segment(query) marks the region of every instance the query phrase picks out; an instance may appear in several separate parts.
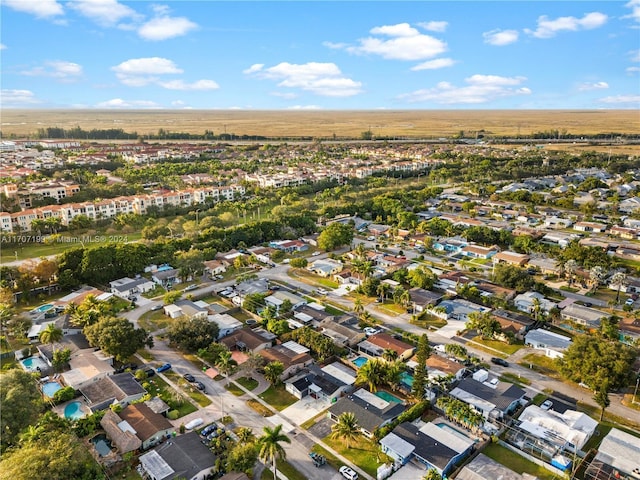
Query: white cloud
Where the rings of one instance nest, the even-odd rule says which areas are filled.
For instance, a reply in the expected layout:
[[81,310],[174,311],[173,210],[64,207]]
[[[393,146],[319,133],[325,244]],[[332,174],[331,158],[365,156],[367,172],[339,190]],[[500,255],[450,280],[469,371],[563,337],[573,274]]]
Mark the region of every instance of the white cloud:
[[65,14],[62,5],[55,0],[4,0],[3,4],[17,11],[18,11],[34,15],[38,18],[43,18],[52,17]]
[[332,49],[345,49],[349,45],[345,43],[335,42],[324,41],[323,43],[322,41],[322,45]]
[[5,44],[0,43],[0,50],[4,50],[8,48],[7,47]]
[[131,101],[126,101],[120,98],[116,98],[107,101],[96,104],[97,109],[98,108],[116,109],[121,108],[161,108],[158,104],[152,101],[137,100]]
[[115,72],[118,79],[124,84],[130,86],[144,86],[158,81],[157,75],[174,74],[178,74],[183,73],[183,70],[178,68],[173,61],[165,58],[157,57],[131,59],[111,68]]
[[362,84],[344,76],[335,63],[323,63],[311,62],[304,64],[292,64],[284,62],[272,67],[266,68],[253,66],[246,70],[260,78],[278,81],[278,87],[296,88],[322,96],[342,97],[355,95],[362,92]]
[[558,32],[567,31],[575,31],[592,29],[597,28],[605,24],[608,20],[608,16],[599,12],[592,12],[585,14],[582,18],[578,18],[571,16],[565,17],[561,17],[551,20],[545,15],[539,17],[537,23],[537,28],[535,31],[525,28],[525,32],[537,38],[553,38]]
[[433,70],[452,66],[456,63],[453,59],[449,58],[440,58],[421,63],[411,68],[412,71]]
[[28,76],[39,76],[56,78],[65,81],[76,80],[83,72],[82,66],[73,62],[59,61],[50,61],[41,66],[35,67],[29,70],[21,71],[20,74]]
[[359,39],[357,45],[324,43],[331,48],[341,48],[352,54],[363,55],[378,55],[386,59],[413,61],[426,59],[434,57],[446,51],[447,47],[446,43],[431,36],[421,33],[407,23],[382,26],[372,28],[369,33],[379,36]]
[[640,67],[629,67],[625,70],[627,73],[634,74],[637,72],[640,72]]
[[299,95],[293,92],[279,92],[275,91],[270,93],[273,96],[279,97],[285,99],[293,99],[298,97]]
[[484,39],[484,43],[496,46],[503,46],[508,45],[514,43],[518,40],[519,35],[518,31],[514,30],[505,30],[495,29],[482,34]]
[[467,86],[457,87],[447,82],[440,82],[434,88],[418,90],[398,97],[411,103],[426,102],[449,105],[456,104],[478,104],[490,102],[501,98],[522,95],[528,95],[532,93],[529,88],[520,86],[527,79],[523,77],[504,77],[492,75],[483,75],[477,74],[465,79]]
[[209,80],[199,80],[190,84],[186,83],[182,80],[174,80],[166,82],[158,82],[158,84],[164,88],[172,90],[193,91],[199,91],[214,90],[219,88],[219,85],[215,81]]
[[640,62],[640,50],[634,50],[636,51],[631,51],[630,54],[631,58],[629,59],[633,62]]
[[640,0],[632,0],[625,4],[625,8],[626,7],[631,9],[631,13],[622,17],[623,18],[628,18],[632,19],[636,22],[640,22]]
[[448,26],[448,22],[444,21],[432,21],[428,22],[423,22],[416,24],[426,30],[436,32],[444,32]]
[[243,73],[246,74],[250,74],[255,73],[261,70],[264,66],[264,64],[255,64],[253,65],[247,69],[243,70]]
[[185,35],[199,26],[185,17],[172,17],[163,15],[152,19],[142,25],[138,30],[138,35],[144,39],[154,41],[159,41]]
[[617,107],[634,108],[640,108],[640,95],[618,95],[614,96],[610,96],[599,99],[598,102],[606,104],[616,105]]
[[587,91],[604,89],[608,89],[609,87],[608,83],[603,81],[599,81],[601,82],[585,82],[578,86],[578,90],[581,91]]
[[70,8],[76,11],[80,14],[90,19],[101,26],[107,27],[116,25],[122,20],[127,18],[136,19],[142,18],[134,10],[127,6],[120,3],[116,0],[74,0],[67,4]]
[[321,110],[322,108],[321,106],[317,105],[296,105],[292,106],[286,108],[292,110]]
[[6,89],[2,89],[0,92],[0,103],[6,107],[10,107],[32,105],[42,103],[35,97],[34,93],[28,90]]

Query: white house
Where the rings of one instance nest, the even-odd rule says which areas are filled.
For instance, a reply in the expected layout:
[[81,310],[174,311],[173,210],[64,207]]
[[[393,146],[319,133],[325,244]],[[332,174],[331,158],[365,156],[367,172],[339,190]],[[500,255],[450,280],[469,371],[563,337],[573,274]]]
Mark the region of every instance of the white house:
[[112,293],[122,298],[127,299],[136,295],[147,292],[154,289],[155,285],[154,282],[143,277],[134,279],[125,277],[120,279],[110,282],[110,288]]
[[536,301],[539,302],[541,310],[547,313],[558,304],[547,299],[539,292],[530,291],[517,295],[514,299],[514,304],[517,309],[523,312],[529,313],[533,312]]
[[237,330],[241,329],[244,324],[235,318],[228,314],[224,313],[225,314],[220,314],[208,315],[207,319],[211,322],[215,322],[219,328],[218,340],[230,334]]
[[564,354],[564,350],[570,346],[572,342],[570,338],[544,329],[535,329],[529,331],[525,336],[525,344],[535,349],[539,349],[544,351],[546,356],[552,358],[562,357]]
[[572,410],[567,410],[562,413],[551,410],[545,410],[535,405],[529,405],[522,413],[518,419],[520,428],[555,445],[570,450],[581,449],[594,433],[598,423],[586,414]]

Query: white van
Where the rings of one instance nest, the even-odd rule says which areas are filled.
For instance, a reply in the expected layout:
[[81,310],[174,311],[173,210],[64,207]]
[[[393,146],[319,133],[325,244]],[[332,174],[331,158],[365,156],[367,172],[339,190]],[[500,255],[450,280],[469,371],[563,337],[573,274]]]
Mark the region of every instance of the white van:
[[201,418],[197,418],[190,421],[186,424],[185,423],[185,427],[187,430],[191,430],[196,428],[204,423],[203,419]]

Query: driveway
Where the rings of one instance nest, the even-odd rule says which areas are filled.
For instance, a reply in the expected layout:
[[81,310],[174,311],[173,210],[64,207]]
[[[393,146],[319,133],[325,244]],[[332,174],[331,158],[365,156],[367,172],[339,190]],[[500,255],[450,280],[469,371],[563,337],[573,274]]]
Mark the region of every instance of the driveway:
[[328,401],[317,399],[307,396],[290,406],[284,409],[282,413],[285,417],[290,419],[294,422],[299,425],[314,417],[322,411],[328,408],[330,405]]
[[319,421],[307,431],[318,438],[322,439],[331,433],[331,428],[334,422],[328,418],[324,418]]

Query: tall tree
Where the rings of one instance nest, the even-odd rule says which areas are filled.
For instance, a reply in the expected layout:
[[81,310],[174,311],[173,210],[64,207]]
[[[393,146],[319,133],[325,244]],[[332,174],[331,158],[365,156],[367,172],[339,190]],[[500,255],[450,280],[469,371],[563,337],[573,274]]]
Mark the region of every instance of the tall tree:
[[362,385],[367,385],[370,391],[374,393],[377,391],[378,387],[384,383],[386,368],[386,362],[380,359],[374,358],[367,361],[363,366],[358,369],[356,380],[356,383]]
[[421,400],[425,394],[425,390],[428,379],[428,374],[426,362],[431,353],[431,347],[430,347],[427,334],[423,334],[419,339],[416,351],[416,362],[417,364],[414,370],[412,389],[412,395]]
[[229,385],[229,375],[233,369],[238,363],[232,359],[232,355],[230,351],[226,350],[219,353],[215,365],[223,375],[225,375],[227,381],[227,385]]
[[275,385],[279,384],[281,381],[281,376],[284,371],[284,365],[280,361],[276,361],[268,364],[264,367],[265,372],[264,375],[267,380],[271,383]]
[[617,272],[610,278],[610,284],[616,288],[616,304],[619,304],[620,294],[622,287],[626,285],[627,278],[625,272]]
[[291,441],[282,431],[283,425],[279,424],[272,428],[267,426],[263,427],[263,435],[258,439],[257,443],[259,450],[259,458],[266,462],[270,462],[272,465],[273,479],[276,480],[276,460],[279,459],[284,460],[286,457],[286,452],[280,443],[291,443]]
[[601,409],[599,421],[602,422],[604,415],[605,409],[610,405],[609,390],[609,386],[608,381],[604,380],[599,386],[592,398],[599,405]]
[[63,337],[63,330],[55,325],[54,323],[49,323],[45,329],[40,332],[39,337],[40,342],[42,343],[54,345],[58,343]]
[[215,322],[211,322],[205,318],[191,318],[184,320],[178,320],[171,324],[167,330],[167,335],[171,343],[188,352],[195,352],[202,348],[206,348],[218,339],[219,327]]
[[351,448],[352,444],[361,436],[361,431],[356,418],[354,414],[350,412],[343,412],[337,419],[336,423],[332,425],[331,430],[332,431],[331,436],[332,439],[338,439],[343,442],[347,449]]
[[15,444],[21,431],[30,425],[35,424],[44,407],[35,377],[31,374],[19,369],[12,369],[0,375],[0,420],[0,450],[4,451],[7,447]]
[[89,342],[93,346],[97,346],[105,352],[113,356],[120,362],[124,362],[138,350],[146,346],[153,347],[153,339],[145,329],[137,328],[127,319],[120,317],[107,317],[101,319],[95,324],[85,327],[83,331]]

